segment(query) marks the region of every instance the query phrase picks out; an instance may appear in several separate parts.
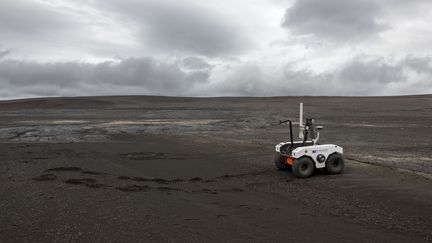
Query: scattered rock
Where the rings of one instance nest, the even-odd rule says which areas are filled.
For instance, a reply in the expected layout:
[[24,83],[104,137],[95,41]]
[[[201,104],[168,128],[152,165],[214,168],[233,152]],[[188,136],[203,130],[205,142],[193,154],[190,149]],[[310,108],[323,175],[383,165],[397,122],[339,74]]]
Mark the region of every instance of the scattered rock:
[[81,171],[82,169],[78,167],[58,167],[54,168],[51,168],[46,170],[47,172],[50,171],[62,172],[71,171]]
[[122,191],[127,192],[131,192],[146,191],[150,189],[150,187],[145,185],[125,185],[127,186],[122,186],[116,187],[116,189]]
[[96,180],[91,178],[84,178],[80,179],[68,179],[64,181],[65,183],[70,184],[78,185],[80,184],[84,185],[88,187],[95,188],[99,188],[103,186],[102,184],[98,184]]
[[33,180],[38,181],[53,181],[57,179],[57,176],[53,174],[44,174],[33,178]]

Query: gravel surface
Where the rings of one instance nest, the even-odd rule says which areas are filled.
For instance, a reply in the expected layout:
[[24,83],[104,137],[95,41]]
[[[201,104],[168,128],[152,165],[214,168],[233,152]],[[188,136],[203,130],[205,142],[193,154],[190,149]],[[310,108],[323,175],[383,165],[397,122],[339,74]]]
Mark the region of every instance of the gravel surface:
[[[425,242],[432,241],[432,140],[432,95],[397,97],[285,97],[263,98],[183,98],[132,96],[124,97],[89,97],[33,99],[0,102],[0,227],[0,242],[141,241],[183,242],[224,241],[249,241],[284,242],[288,241],[393,242]],[[343,174],[331,176],[319,171],[309,179],[295,179],[289,171],[278,171],[273,164],[274,144],[288,139],[287,126],[278,125],[279,120],[290,118],[296,122],[298,118],[298,104],[304,102],[307,117],[311,115],[325,128],[321,133],[321,143],[331,142],[343,146],[345,151],[346,168]]]

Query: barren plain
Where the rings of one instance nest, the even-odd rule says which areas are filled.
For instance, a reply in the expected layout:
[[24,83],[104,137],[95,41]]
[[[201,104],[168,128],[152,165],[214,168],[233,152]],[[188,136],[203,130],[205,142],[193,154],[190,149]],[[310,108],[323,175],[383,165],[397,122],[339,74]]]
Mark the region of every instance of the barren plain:
[[[432,242],[432,95],[393,97],[335,97],[193,98],[134,96],[54,98],[0,101],[0,242],[69,242],[73,241],[100,242],[209,242],[285,242],[289,241],[320,242]],[[320,171],[309,179],[295,179],[289,171],[278,171],[273,164],[274,145],[288,139],[288,127],[277,124],[280,119],[298,120],[298,102],[304,102],[306,116],[314,117],[325,128],[321,133],[320,143],[333,143],[344,147],[346,162],[345,172],[339,175],[328,175]]]

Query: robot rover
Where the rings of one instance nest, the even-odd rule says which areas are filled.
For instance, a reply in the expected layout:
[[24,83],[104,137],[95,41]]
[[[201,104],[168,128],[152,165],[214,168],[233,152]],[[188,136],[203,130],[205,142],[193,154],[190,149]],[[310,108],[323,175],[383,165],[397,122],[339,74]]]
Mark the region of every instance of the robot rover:
[[316,169],[325,169],[326,172],[330,174],[338,174],[342,172],[344,168],[343,148],[337,145],[331,144],[318,144],[319,135],[319,131],[324,127],[315,125],[314,119],[310,118],[306,118],[305,124],[303,126],[303,103],[300,103],[300,110],[299,129],[300,127],[299,137],[303,141],[293,141],[292,123],[291,120],[280,121],[279,124],[289,123],[290,135],[290,142],[282,142],[276,145],[276,152],[274,160],[276,167],[280,170],[286,170],[291,169],[294,175],[299,178],[306,178],[311,176]]

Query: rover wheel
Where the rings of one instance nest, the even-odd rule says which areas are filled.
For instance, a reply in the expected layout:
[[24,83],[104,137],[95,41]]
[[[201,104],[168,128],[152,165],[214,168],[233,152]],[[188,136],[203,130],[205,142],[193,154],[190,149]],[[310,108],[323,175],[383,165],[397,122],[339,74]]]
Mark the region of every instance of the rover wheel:
[[276,153],[274,157],[274,162],[276,166],[279,170],[286,170],[290,169],[291,166],[288,165],[284,163],[282,155],[280,153]]
[[337,174],[341,173],[344,168],[344,160],[342,156],[342,155],[335,153],[331,155],[327,159],[325,167],[327,172],[330,174]]
[[303,158],[296,159],[292,167],[293,173],[296,177],[302,178],[306,178],[311,176],[314,171],[315,167],[314,168],[314,163],[310,158],[306,157],[301,157]]

